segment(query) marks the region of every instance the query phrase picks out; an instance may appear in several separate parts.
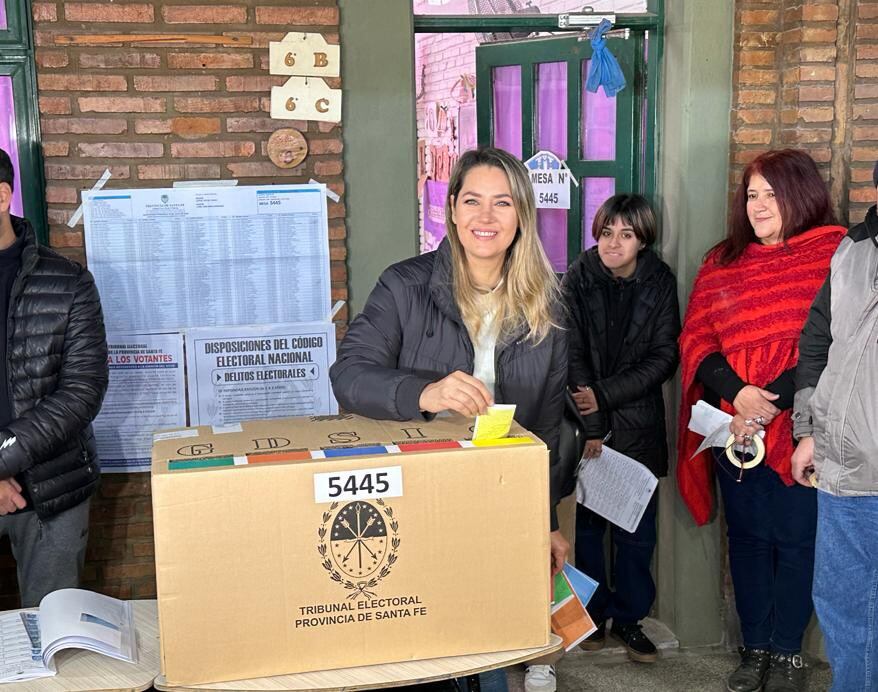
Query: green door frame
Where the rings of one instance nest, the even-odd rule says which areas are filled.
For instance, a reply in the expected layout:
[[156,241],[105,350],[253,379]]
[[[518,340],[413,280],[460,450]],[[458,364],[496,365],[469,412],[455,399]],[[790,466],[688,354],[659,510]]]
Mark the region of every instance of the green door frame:
[[45,178],[40,140],[38,101],[31,19],[30,4],[29,0],[0,0],[7,5],[7,31],[0,30],[0,76],[11,76],[15,111],[16,139],[24,214],[32,224],[41,243],[48,243],[48,226],[45,201]]
[[[477,48],[477,116],[479,145],[493,142],[494,105],[493,100],[493,69],[500,66],[521,65],[522,115],[522,160],[528,160],[535,152],[536,69],[539,63],[565,62],[567,66],[567,155],[565,163],[576,181],[594,177],[614,178],[616,191],[641,192],[641,155],[645,152],[639,125],[644,96],[642,87],[645,83],[643,64],[635,58],[643,53],[643,33],[638,33],[625,40],[613,40],[612,49],[629,84],[616,97],[616,155],[614,160],[585,160],[582,155],[582,76],[584,61],[591,57],[591,45],[575,36],[485,44]],[[572,195],[568,212],[567,247],[568,263],[583,251],[582,190]],[[648,151],[648,164],[654,169],[654,152]]]

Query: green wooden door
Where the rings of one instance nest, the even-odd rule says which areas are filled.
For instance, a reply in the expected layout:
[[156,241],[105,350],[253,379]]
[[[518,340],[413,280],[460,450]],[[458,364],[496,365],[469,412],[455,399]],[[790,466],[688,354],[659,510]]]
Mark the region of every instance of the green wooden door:
[[570,210],[539,210],[540,233],[555,271],[564,271],[571,261],[591,243],[591,221],[599,204],[617,192],[639,192],[651,198],[652,194],[654,99],[648,99],[646,34],[632,31],[630,39],[608,38],[608,46],[616,57],[626,78],[626,87],[612,99],[605,96],[602,87],[597,94],[585,91],[588,64],[592,51],[589,41],[574,36],[480,45],[477,49],[477,111],[479,143],[505,147],[525,161],[539,150],[550,150],[564,160],[580,187],[571,189]]

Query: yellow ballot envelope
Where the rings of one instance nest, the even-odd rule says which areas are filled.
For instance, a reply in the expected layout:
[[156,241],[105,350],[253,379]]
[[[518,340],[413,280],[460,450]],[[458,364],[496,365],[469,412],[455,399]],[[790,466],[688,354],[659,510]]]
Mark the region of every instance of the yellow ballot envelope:
[[510,430],[516,408],[515,404],[496,404],[487,408],[487,413],[477,416],[473,433],[473,442],[488,440],[495,440],[506,437]]

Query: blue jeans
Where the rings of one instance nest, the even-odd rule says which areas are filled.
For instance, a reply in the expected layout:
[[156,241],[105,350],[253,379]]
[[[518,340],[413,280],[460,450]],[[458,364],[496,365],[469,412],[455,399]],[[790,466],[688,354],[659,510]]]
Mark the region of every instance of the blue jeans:
[[[500,668],[486,671],[477,675],[480,692],[508,692],[508,686],[506,668]],[[458,682],[463,692],[471,692],[467,678],[459,678]]]
[[786,486],[777,474],[764,463],[744,471],[741,482],[736,482],[740,471],[726,459],[724,449],[713,450],[718,463],[716,472],[722,496],[728,533],[730,568],[744,645],[748,647],[773,650],[782,653],[798,653],[813,610],[811,595],[816,527],[816,491],[799,485]]
[[650,569],[652,557],[656,543],[656,523],[657,495],[653,495],[634,534],[612,525],[613,538],[615,549],[614,579],[615,591],[610,591],[607,585],[604,546],[604,536],[608,521],[577,503],[576,517],[575,567],[600,583],[587,608],[591,616],[598,624],[609,618],[620,624],[631,624],[639,621],[647,616],[655,600],[655,586]]
[[819,490],[818,495],[818,521],[813,592],[815,608],[825,639],[826,651],[833,673],[832,692],[875,692],[878,688],[878,496],[838,497]]

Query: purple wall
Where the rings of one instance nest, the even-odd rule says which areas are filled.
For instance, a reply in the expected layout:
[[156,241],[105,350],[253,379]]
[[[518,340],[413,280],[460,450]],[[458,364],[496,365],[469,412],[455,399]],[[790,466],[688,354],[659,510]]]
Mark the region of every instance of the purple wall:
[[15,179],[15,188],[11,210],[14,215],[23,216],[23,210],[19,172],[19,160],[18,156],[12,84],[12,78],[8,76],[0,76],[0,147],[9,154],[16,172]]

